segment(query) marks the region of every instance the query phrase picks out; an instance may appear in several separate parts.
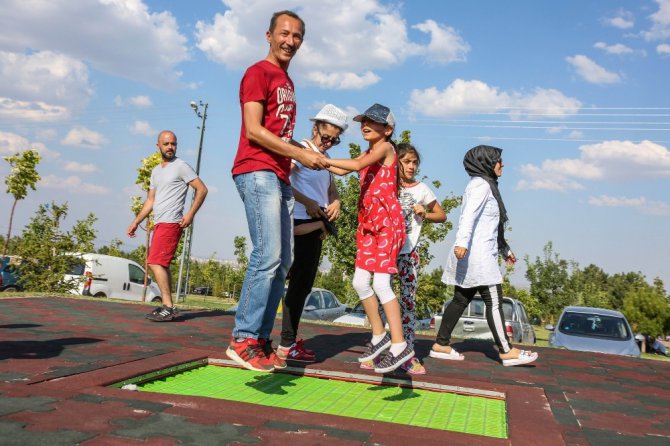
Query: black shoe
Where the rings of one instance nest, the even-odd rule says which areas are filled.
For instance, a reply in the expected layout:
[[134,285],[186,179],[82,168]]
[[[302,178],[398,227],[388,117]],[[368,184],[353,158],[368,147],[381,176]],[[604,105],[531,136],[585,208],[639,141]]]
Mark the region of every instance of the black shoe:
[[368,343],[366,351],[362,356],[358,358],[358,361],[362,363],[367,361],[371,361],[381,354],[385,350],[391,346],[391,338],[387,332],[384,337],[380,342],[376,344]]
[[414,352],[412,346],[408,344],[406,348],[397,356],[395,356],[391,353],[386,354],[382,360],[375,365],[374,371],[377,373],[387,373],[392,371],[400,367],[401,365],[410,360],[414,357]]
[[172,321],[176,315],[176,311],[174,307],[168,307],[164,305],[164,306],[159,309],[157,309],[150,313],[146,315],[146,319],[153,321],[160,322]]

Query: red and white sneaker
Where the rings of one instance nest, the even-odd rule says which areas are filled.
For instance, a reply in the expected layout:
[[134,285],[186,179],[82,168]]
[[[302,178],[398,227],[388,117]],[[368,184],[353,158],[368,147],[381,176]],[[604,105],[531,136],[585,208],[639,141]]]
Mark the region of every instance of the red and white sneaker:
[[258,340],[262,347],[263,351],[265,355],[268,359],[273,365],[275,369],[283,369],[287,367],[287,365],[285,361],[277,355],[275,350],[272,346],[272,339],[260,339]]
[[308,349],[304,348],[302,338],[294,343],[289,347],[278,346],[277,351],[277,356],[287,361],[290,361],[306,363],[312,363],[316,361],[315,355],[313,351]]
[[263,350],[263,346],[259,341],[252,338],[245,338],[239,342],[233,337],[226,352],[228,357],[240,365],[250,370],[262,372],[272,372],[274,369],[274,365],[266,356]]

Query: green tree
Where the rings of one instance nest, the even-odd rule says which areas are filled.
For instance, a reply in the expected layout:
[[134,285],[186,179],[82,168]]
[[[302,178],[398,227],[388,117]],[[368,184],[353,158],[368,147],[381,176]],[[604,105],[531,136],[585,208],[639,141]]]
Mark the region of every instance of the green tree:
[[17,247],[17,252],[24,260],[20,266],[20,281],[25,291],[70,292],[80,284],[76,281],[69,281],[65,277],[75,265],[81,262],[80,258],[73,254],[77,252],[90,252],[95,238],[95,232],[93,225],[97,219],[93,214],[89,214],[84,220],[77,221],[70,232],[63,231],[61,226],[63,221],[67,216],[68,204],[58,205],[52,202],[51,205],[40,205],[35,215],[24,229],[22,235],[22,243]]
[[[340,217],[337,221],[338,237],[326,237],[323,251],[332,265],[337,265],[338,270],[342,272],[347,280],[353,276],[355,261],[357,251],[356,246],[356,233],[358,226],[358,202],[360,191],[360,185],[357,175],[353,174],[349,174],[341,178],[336,178],[335,181],[340,196],[341,206],[341,213]],[[351,143],[349,147],[349,153],[351,158],[356,158],[362,153],[359,145]]]
[[624,297],[622,311],[628,320],[634,332],[639,332],[654,336],[665,334],[669,328],[670,314],[670,305],[665,295],[660,292],[658,288],[647,284],[637,289],[630,289]]
[[574,302],[574,298],[569,287],[570,270],[570,262],[560,258],[558,254],[553,252],[553,245],[551,241],[545,245],[543,251],[544,255],[542,259],[538,257],[531,263],[527,255],[525,261],[527,268],[526,277],[530,283],[530,294],[539,303],[542,313],[542,319],[555,320],[565,306],[572,304]]
[[591,264],[582,270],[575,268],[570,278],[570,289],[574,291],[575,301],[577,305],[601,308],[612,308],[612,304],[608,290],[608,275],[598,266]]
[[103,246],[98,249],[98,253],[101,254],[125,258],[131,258],[129,254],[121,250],[121,246],[123,245],[123,241],[115,237],[108,246]]
[[36,191],[36,183],[41,179],[36,169],[37,164],[39,164],[41,158],[37,151],[33,150],[28,150],[20,154],[4,157],[11,167],[11,173],[5,177],[5,183],[7,187],[6,192],[14,197],[14,199],[10,213],[8,232],[4,242],[3,252],[3,256],[8,253],[14,214],[16,206],[19,200],[23,200],[27,196],[28,188]]
[[234,254],[236,258],[239,268],[246,270],[249,261],[248,257],[246,253],[247,247],[247,239],[243,236],[234,236]]
[[[161,163],[162,157],[161,152],[157,151],[142,160],[141,165],[137,169],[138,174],[135,183],[144,191],[148,194],[150,187],[151,173],[154,167]],[[144,227],[138,226],[146,232],[144,251],[143,249],[144,256],[140,259],[133,259],[144,266],[145,273],[144,278],[144,292],[146,296],[146,292],[148,273],[147,256],[149,248],[150,234],[153,227],[153,213],[150,213],[144,221]],[[131,199],[131,210],[136,217],[143,207],[144,200],[139,196],[133,196]]]

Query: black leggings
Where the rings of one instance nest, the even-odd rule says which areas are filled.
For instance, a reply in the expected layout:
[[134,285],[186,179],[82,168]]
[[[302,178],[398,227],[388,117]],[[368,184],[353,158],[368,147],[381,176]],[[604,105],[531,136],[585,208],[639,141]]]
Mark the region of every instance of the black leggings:
[[501,284],[487,286],[480,286],[472,288],[463,288],[456,285],[454,297],[445,310],[435,343],[444,346],[450,345],[451,334],[456,324],[461,316],[476,294],[479,293],[484,301],[486,306],[486,318],[496,344],[501,353],[506,353],[510,351],[512,347],[506,333],[504,318],[502,307],[502,288]]
[[305,302],[311,291],[318,269],[322,247],[321,230],[316,230],[307,234],[294,236],[294,259],[289,274],[289,281],[288,288],[283,300],[281,342],[282,347],[289,347],[296,341],[298,329]]

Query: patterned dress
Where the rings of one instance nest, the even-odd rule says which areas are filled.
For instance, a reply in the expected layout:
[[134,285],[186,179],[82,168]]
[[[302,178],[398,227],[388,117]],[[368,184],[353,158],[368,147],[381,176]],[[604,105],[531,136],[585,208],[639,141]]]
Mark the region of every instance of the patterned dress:
[[[397,256],[404,243],[405,236],[404,219],[397,193],[397,155],[392,164],[387,166],[380,162],[368,166],[360,171],[360,195],[358,205],[357,255],[355,267],[371,272],[394,274],[398,272],[397,265]],[[369,157],[369,151],[364,155]]]

